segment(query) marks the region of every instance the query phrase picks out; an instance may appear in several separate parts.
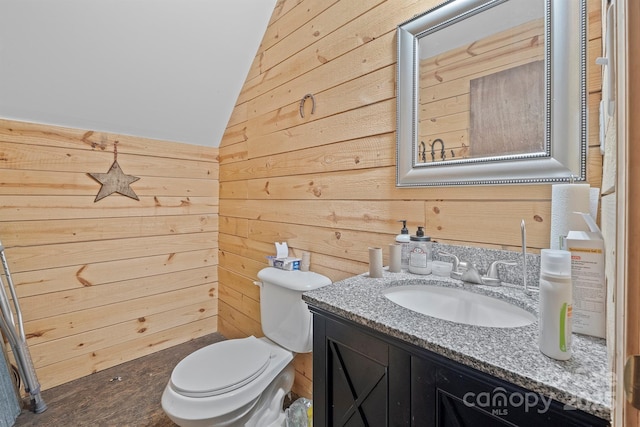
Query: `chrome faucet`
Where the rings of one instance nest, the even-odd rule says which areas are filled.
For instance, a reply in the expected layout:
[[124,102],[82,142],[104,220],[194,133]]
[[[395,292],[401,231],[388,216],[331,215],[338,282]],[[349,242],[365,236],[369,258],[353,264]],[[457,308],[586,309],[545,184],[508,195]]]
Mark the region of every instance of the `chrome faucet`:
[[476,265],[466,261],[460,261],[456,255],[446,252],[439,252],[440,256],[450,257],[453,259],[452,264],[452,270],[449,277],[471,283],[483,284],[481,275],[478,270]]
[[514,261],[498,260],[491,263],[486,275],[486,276],[482,277],[483,284],[491,286],[498,286],[502,283],[499,275],[497,266],[501,264],[507,266],[514,266],[518,263]]
[[466,261],[460,261],[456,255],[445,252],[439,252],[439,256],[451,257],[453,260],[453,265],[450,277],[456,279],[461,280],[465,282],[490,286],[498,286],[502,283],[499,276],[497,266],[501,264],[508,266],[513,266],[517,264],[516,262],[512,261],[501,260],[493,261],[487,271],[486,275],[482,275],[478,269],[477,265]]
[[461,261],[461,265],[463,263],[467,264],[466,271],[462,272],[460,280],[470,283],[480,284],[484,284],[483,278],[478,270],[476,265],[468,262]]

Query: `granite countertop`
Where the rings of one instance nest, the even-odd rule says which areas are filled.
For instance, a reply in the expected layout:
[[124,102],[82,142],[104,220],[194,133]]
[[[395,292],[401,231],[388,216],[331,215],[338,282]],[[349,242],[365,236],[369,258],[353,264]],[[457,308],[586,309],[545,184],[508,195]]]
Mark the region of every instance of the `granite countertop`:
[[467,284],[457,280],[430,275],[424,276],[407,273],[390,273],[385,271],[382,279],[369,278],[367,274],[352,277],[304,294],[303,299],[309,304],[408,343],[426,349],[455,361],[607,420],[611,417],[611,376],[607,364],[607,352],[605,340],[573,333],[571,360],[557,361],[542,354],[538,348],[538,322],[523,327],[507,328],[482,327],[451,322],[424,315],[399,306],[386,298],[381,291],[394,286],[426,284],[461,288],[506,300],[528,310],[538,316],[538,294],[525,295],[521,286],[506,284],[496,287]]

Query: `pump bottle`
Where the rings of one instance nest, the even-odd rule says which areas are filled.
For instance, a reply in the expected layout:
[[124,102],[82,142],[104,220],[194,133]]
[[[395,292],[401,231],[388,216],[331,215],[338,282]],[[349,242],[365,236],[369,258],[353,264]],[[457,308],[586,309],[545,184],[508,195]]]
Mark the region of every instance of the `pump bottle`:
[[400,233],[395,238],[395,242],[401,244],[401,267],[402,271],[408,271],[409,265],[410,243],[410,238],[409,231],[406,226],[407,220],[400,220],[397,222],[402,222],[403,226]]
[[424,227],[419,226],[415,236],[410,236],[409,270],[410,273],[426,275],[431,274],[432,270],[432,246],[431,237],[424,235]]
[[571,356],[571,347],[572,327],[571,323],[572,311],[571,253],[563,250],[543,249],[541,253],[541,258],[539,308],[539,348],[542,353],[557,360],[568,360]]

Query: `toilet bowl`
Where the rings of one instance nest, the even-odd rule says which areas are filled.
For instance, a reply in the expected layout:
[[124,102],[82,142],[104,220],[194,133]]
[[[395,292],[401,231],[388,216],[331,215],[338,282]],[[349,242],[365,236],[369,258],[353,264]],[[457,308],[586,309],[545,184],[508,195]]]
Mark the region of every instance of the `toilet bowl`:
[[166,414],[177,424],[184,427],[245,425],[250,426],[282,426],[281,414],[282,402],[293,384],[294,372],[292,365],[293,353],[277,345],[266,338],[257,338],[253,337],[224,341],[207,346],[189,355],[176,366],[162,396],[162,406]]
[[260,270],[258,276],[262,281],[255,284],[260,286],[262,327],[266,337],[258,338],[253,336],[219,342],[202,348],[187,356],[174,368],[161,400],[163,410],[173,422],[183,427],[220,426],[281,427],[285,422],[283,403],[284,398],[290,391],[296,374],[292,362],[295,352],[311,352],[311,314],[301,298],[303,292],[331,284],[330,279],[313,272],[286,271],[270,268]]

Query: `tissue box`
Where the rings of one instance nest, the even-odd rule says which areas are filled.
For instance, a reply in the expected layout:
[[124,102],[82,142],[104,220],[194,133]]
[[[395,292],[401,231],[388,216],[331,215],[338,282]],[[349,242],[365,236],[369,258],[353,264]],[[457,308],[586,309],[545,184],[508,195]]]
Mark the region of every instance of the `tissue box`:
[[289,270],[291,271],[300,269],[300,264],[301,258],[288,257],[284,258],[273,258],[273,267],[278,268],[284,270]]
[[574,332],[602,338],[606,337],[606,294],[604,270],[604,242],[600,232],[570,231],[566,239],[566,249],[571,252],[572,267],[571,271],[573,286],[572,328]]

